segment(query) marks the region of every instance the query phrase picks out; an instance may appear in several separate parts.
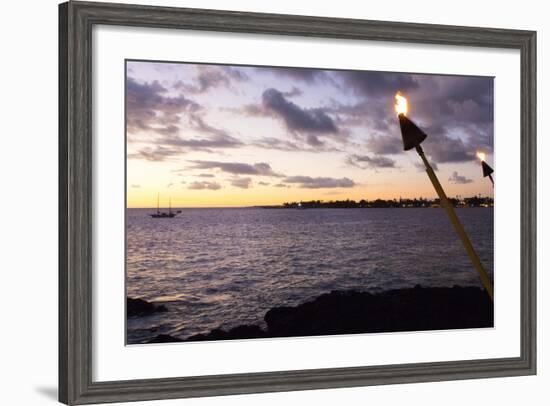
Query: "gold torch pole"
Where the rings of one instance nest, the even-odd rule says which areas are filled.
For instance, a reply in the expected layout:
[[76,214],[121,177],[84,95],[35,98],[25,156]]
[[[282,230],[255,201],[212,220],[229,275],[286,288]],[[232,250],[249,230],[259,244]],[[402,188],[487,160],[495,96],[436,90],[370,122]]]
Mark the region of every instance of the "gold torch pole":
[[445,210],[457,234],[464,246],[471,261],[478,273],[482,283],[488,294],[491,300],[493,300],[493,286],[486,271],[485,270],[463,226],[459,220],[452,204],[448,199],[432,167],[426,157],[420,143],[428,136],[421,130],[410,120],[406,117],[407,107],[407,102],[405,98],[398,93],[396,97],[397,102],[396,107],[400,124],[405,150],[409,150],[414,147],[421,158],[426,168],[426,171],[439,197],[442,206]]

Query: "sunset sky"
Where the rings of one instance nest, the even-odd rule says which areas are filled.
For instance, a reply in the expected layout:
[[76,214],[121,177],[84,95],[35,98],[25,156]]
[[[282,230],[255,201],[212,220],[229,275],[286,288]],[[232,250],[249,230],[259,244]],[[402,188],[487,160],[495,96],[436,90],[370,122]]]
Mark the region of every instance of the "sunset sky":
[[392,198],[435,197],[435,193],[415,151],[404,151],[394,105],[395,92],[399,91],[409,99],[409,117],[429,134],[423,147],[448,195],[468,197],[477,194],[492,196],[493,190],[488,179],[482,178],[480,164],[475,155],[478,149],[487,153],[487,162],[493,166],[493,78],[290,68],[230,66],[128,61],[126,89],[127,131],[127,207],[154,207],[159,192],[162,206],[167,206],[169,196],[173,207],[219,207],[281,204],[289,201]]

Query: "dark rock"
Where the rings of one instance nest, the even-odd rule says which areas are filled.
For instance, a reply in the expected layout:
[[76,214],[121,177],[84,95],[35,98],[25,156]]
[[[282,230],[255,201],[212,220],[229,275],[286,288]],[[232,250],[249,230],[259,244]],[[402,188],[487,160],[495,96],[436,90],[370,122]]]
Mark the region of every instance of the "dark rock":
[[127,317],[134,316],[144,316],[160,312],[165,312],[169,310],[163,305],[157,305],[139,298],[137,299],[127,297],[127,307],[126,305],[127,313]]
[[441,287],[427,288],[417,285],[412,288],[399,289],[373,293],[350,291],[334,291],[320,296],[311,301],[292,307],[275,307],[267,312],[264,319],[267,324],[267,331],[256,325],[242,325],[229,330],[216,329],[206,334],[198,334],[190,337],[185,341],[200,341],[279,337],[307,336],[364,333],[480,328],[493,326],[493,304],[485,291],[475,287]]
[[206,334],[200,334],[194,335],[188,338],[187,341],[202,341],[221,340],[240,339],[259,338],[263,338],[267,337],[266,332],[256,325],[244,325],[233,328],[227,331],[220,329],[213,329],[210,333]]
[[147,342],[148,343],[166,343],[179,342],[184,341],[180,339],[167,334],[160,334],[155,337]]
[[267,334],[271,337],[305,336],[362,333],[434,330],[493,327],[493,305],[485,291],[475,287],[427,288],[416,286],[411,289],[391,290],[375,294],[351,291],[335,291],[320,296],[312,301],[293,307],[276,307],[267,312],[264,319],[268,326]]

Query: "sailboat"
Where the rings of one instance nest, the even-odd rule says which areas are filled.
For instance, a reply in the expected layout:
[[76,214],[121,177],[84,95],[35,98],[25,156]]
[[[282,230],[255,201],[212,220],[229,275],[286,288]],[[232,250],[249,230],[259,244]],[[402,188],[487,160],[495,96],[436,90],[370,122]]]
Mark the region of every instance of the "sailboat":
[[156,213],[148,214],[153,218],[174,218],[177,214],[181,213],[181,210],[173,211],[172,212],[171,205],[171,197],[169,200],[169,207],[168,212],[164,212],[160,211],[160,201],[159,203],[160,198],[160,194],[158,194],[157,199],[157,209]]

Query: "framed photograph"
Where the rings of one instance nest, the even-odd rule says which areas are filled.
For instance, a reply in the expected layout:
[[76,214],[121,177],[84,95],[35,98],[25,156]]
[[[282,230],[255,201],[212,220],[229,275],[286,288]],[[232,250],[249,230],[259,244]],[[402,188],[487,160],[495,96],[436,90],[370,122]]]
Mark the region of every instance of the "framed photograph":
[[59,400],[67,404],[114,402],[536,374],[535,288],[536,206],[536,32],[525,31],[68,1],[59,7],[59,186],[60,249]]

